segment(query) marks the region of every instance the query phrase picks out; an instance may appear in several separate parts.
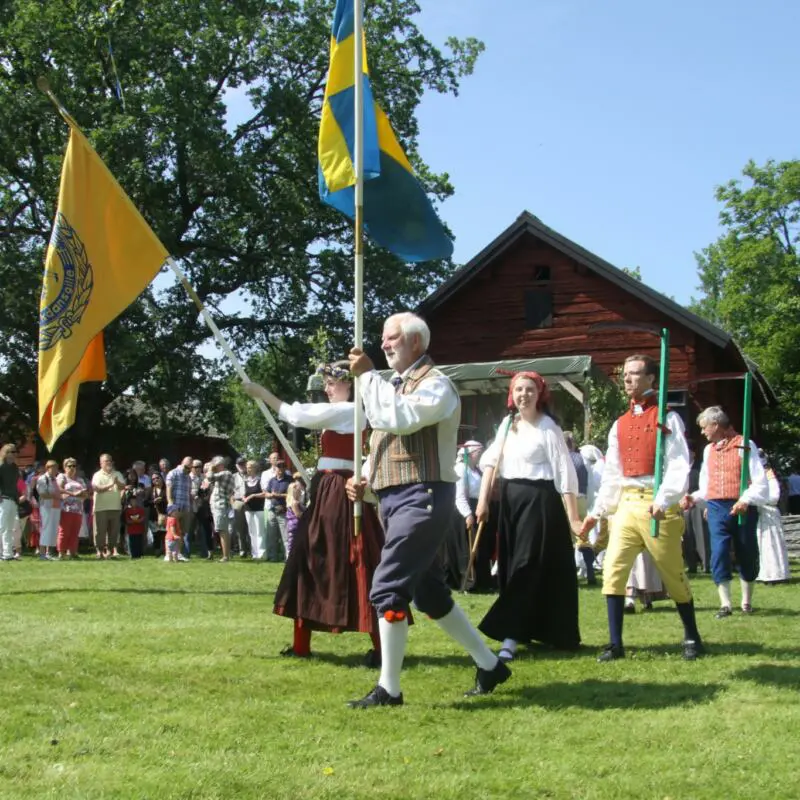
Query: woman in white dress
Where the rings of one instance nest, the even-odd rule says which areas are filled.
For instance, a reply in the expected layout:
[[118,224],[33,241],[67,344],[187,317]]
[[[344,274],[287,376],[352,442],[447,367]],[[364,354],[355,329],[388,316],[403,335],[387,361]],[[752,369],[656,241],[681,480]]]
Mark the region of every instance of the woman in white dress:
[[760,570],[756,580],[767,584],[771,584],[789,581],[791,576],[782,522],[778,504],[780,497],[780,485],[778,479],[763,452],[759,451],[767,475],[769,490],[769,496],[767,504],[758,507],[758,521],[757,532],[759,551]]

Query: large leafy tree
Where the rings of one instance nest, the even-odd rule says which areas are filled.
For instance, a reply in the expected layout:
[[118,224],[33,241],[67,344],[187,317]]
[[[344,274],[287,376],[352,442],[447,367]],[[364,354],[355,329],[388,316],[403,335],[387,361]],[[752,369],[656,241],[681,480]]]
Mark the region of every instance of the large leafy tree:
[[744,181],[733,180],[716,189],[717,200],[723,204],[720,220],[726,231],[717,241],[696,256],[703,295],[693,303],[693,309],[730,332],[748,354],[760,367],[778,395],[781,408],[767,421],[765,445],[786,464],[800,458],[800,412],[796,403],[800,392],[800,257],[797,252],[800,235],[800,161],[776,162],[771,160],[762,166],[749,162],[743,170]]
[[[37,312],[42,262],[54,213],[66,128],[34,83],[43,73],[170,252],[179,260],[204,303],[212,310],[221,329],[245,355],[261,350],[281,350],[284,370],[306,369],[308,334],[323,325],[342,349],[348,340],[351,299],[350,225],[317,198],[316,139],[326,71],[333,0],[194,0],[115,0],[105,5],[83,0],[53,3],[11,0],[0,5],[0,304],[0,417],[6,430],[36,429]],[[220,402],[225,376],[197,349],[208,336],[181,287],[163,279],[106,332],[109,381],[84,390],[73,438],[91,439],[106,407],[123,392],[133,390],[146,403],[162,410],[163,425],[171,424],[170,408],[192,406],[195,420],[226,420]],[[447,175],[433,175],[418,158],[416,109],[425,90],[457,93],[460,79],[471,72],[482,45],[479,41],[450,39],[442,51],[427,40],[413,19],[420,5],[412,0],[368,0],[366,10],[368,46],[374,89],[427,188],[439,200],[453,193]],[[367,248],[366,335],[375,336],[383,316],[397,308],[415,304],[450,268],[445,262],[407,269],[387,252]],[[233,122],[227,113],[231,97],[248,98],[252,113]]]

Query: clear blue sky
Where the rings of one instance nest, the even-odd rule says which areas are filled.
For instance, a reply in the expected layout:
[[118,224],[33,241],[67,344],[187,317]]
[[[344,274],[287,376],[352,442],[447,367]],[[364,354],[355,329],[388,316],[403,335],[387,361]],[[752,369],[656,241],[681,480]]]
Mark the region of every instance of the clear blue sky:
[[796,0],[515,0],[422,0],[421,29],[436,44],[443,45],[447,36],[477,36],[487,45],[473,76],[464,79],[459,97],[427,94],[419,112],[421,155],[433,169],[449,173],[457,193],[439,208],[456,236],[455,260],[467,262],[526,209],[553,228],[619,267],[640,265],[644,282],[684,303],[698,293],[694,253],[717,239],[719,206],[714,197],[714,187],[740,175],[745,162],[800,158],[800,106],[798,102],[800,5]]

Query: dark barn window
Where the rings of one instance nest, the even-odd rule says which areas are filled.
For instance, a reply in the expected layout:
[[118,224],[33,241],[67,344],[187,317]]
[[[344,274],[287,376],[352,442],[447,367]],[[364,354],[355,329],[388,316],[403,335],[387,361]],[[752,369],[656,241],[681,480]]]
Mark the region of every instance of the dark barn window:
[[552,292],[549,290],[538,289],[525,291],[525,308],[526,328],[531,329],[544,328],[552,326],[553,311],[553,303]]

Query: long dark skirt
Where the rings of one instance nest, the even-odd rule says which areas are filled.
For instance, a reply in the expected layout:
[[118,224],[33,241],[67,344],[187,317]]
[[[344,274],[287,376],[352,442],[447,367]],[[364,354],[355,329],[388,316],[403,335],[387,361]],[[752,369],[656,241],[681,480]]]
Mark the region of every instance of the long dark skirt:
[[500,641],[509,638],[522,642],[535,640],[563,649],[577,648],[580,643],[578,616],[578,589],[571,532],[561,496],[556,490],[552,481],[539,480],[535,481],[500,479],[500,529],[498,553],[499,596],[480,624],[479,629],[490,638]]
[[301,620],[311,630],[335,632],[354,631],[377,633],[377,616],[368,599],[374,571],[379,561],[384,539],[383,532],[372,505],[362,503],[362,527],[359,537],[353,537],[353,505],[346,497],[345,482],[352,473],[344,471],[330,471],[316,474],[311,488],[311,504],[300,519],[276,594],[273,609],[275,614]]

